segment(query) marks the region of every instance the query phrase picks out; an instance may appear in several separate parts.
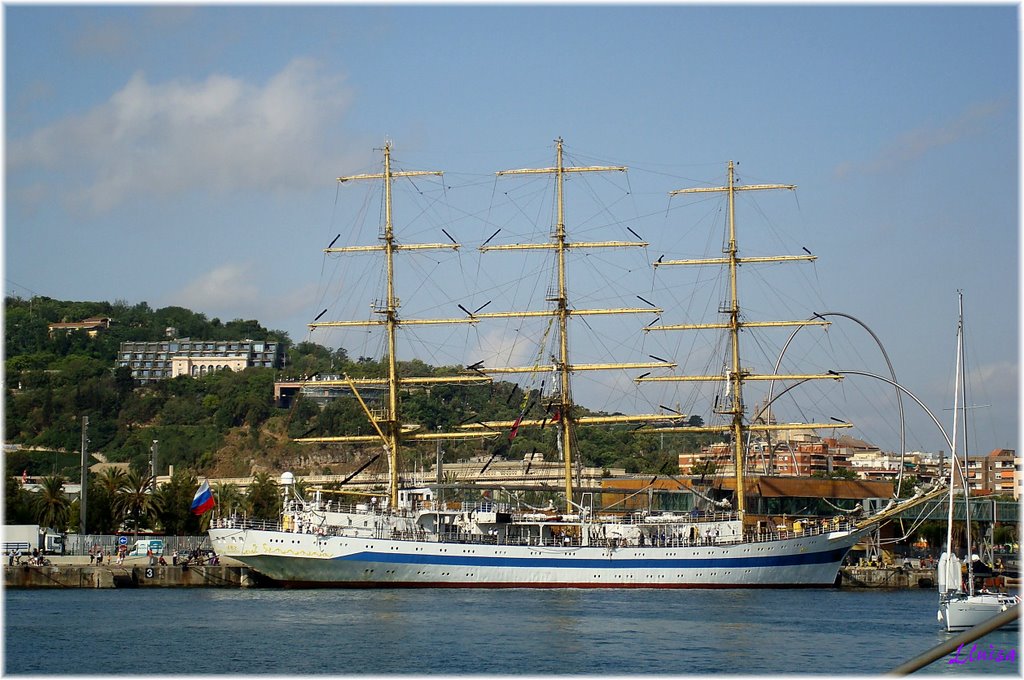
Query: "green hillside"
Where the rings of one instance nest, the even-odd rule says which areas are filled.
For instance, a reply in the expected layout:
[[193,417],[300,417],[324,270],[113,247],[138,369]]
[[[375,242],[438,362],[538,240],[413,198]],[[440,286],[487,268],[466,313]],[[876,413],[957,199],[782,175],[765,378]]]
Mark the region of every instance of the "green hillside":
[[[128,462],[138,472],[148,471],[152,441],[159,440],[158,474],[166,474],[168,464],[204,476],[247,476],[259,470],[275,472],[287,468],[298,474],[348,472],[367,454],[341,445],[298,445],[289,438],[321,435],[369,433],[371,428],[354,400],[338,399],[323,409],[300,397],[287,410],[274,407],[272,386],[276,378],[322,373],[347,373],[355,377],[384,375],[385,366],[368,358],[349,359],[347,352],[306,342],[292,345],[286,333],[267,329],[254,320],[221,321],[176,306],[153,310],[145,303],[59,301],[39,296],[28,300],[9,296],[5,301],[5,442],[23,447],[5,454],[6,475],[64,475],[77,480],[82,416],[89,416],[89,452],[102,454],[109,462]],[[252,339],[278,340],[287,346],[287,369],[281,372],[261,368],[213,373],[200,378],[180,377],[141,387],[134,384],[127,369],[113,367],[120,342],[162,339],[168,327],[174,327],[179,337],[208,340]],[[509,382],[487,386],[444,386],[402,395],[404,418],[429,430],[444,429],[473,418],[482,420],[515,419],[523,399]],[[690,435],[635,435],[629,425],[580,432],[579,450],[586,465],[624,468],[638,472],[674,471],[677,452],[698,445]],[[537,450],[550,458],[555,448],[554,427],[521,431],[511,444],[505,436],[489,443],[453,442],[446,444],[446,461],[463,460],[482,453],[518,458]],[[113,325],[92,337],[83,331],[48,333],[48,323],[79,320],[96,316],[110,316]],[[419,376],[457,371],[459,367],[431,367],[419,361],[401,362],[402,375]],[[433,444],[420,451],[410,448],[401,454],[410,459],[433,460]],[[536,398],[530,416],[543,417],[544,408]]]

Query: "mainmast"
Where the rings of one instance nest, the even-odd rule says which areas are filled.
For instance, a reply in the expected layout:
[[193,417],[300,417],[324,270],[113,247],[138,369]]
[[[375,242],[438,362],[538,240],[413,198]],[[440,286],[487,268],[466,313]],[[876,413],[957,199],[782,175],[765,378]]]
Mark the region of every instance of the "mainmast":
[[731,420],[727,426],[667,428],[660,431],[727,432],[732,436],[736,494],[736,510],[742,518],[745,508],[744,453],[747,430],[810,429],[850,425],[833,423],[771,425],[767,424],[750,427],[745,422],[745,406],[743,400],[743,383],[749,380],[789,380],[838,379],[834,374],[814,375],[755,375],[742,367],[740,347],[740,332],[741,328],[815,325],[828,326],[828,321],[772,321],[754,322],[741,320],[738,284],[738,269],[741,264],[750,263],[816,260],[812,255],[753,257],[740,257],[736,235],[735,192],[787,189],[795,190],[795,185],[775,184],[736,185],[733,160],[728,162],[728,184],[720,187],[706,187],[682,189],[670,192],[670,196],[694,193],[714,192],[727,194],[728,245],[724,250],[724,257],[693,260],[664,260],[654,263],[655,267],[662,265],[726,265],[729,273],[730,298],[718,311],[728,316],[725,323],[665,325],[646,327],[646,331],[661,330],[723,329],[729,332],[731,356],[729,369],[725,375],[640,377],[637,382],[660,381],[696,381],[729,382],[729,393],[727,403],[715,410]]
[[[617,369],[671,368],[676,364],[669,362],[649,362],[594,364],[572,364],[569,355],[569,318],[575,316],[634,313],[660,314],[663,310],[657,308],[575,309],[570,305],[567,281],[566,253],[573,248],[647,247],[648,243],[639,241],[571,242],[567,238],[564,204],[564,179],[568,173],[601,172],[624,172],[627,168],[620,166],[565,166],[563,156],[563,139],[557,138],[556,143],[556,165],[552,167],[498,171],[496,176],[547,174],[554,174],[556,182],[556,222],[551,241],[543,243],[511,244],[479,247],[481,252],[504,250],[551,250],[555,252],[557,271],[557,290],[548,295],[547,301],[554,304],[552,309],[540,312],[498,312],[471,315],[474,319],[552,316],[557,320],[559,331],[559,352],[552,365],[542,366],[495,368],[477,368],[482,372],[492,374],[531,373],[543,368],[558,373],[561,381],[557,404],[559,418],[557,423],[563,443],[566,507],[566,513],[573,513],[573,493],[572,470],[574,450],[571,432],[575,424],[604,424],[664,421],[668,418],[664,414],[625,416],[577,416],[574,411],[570,378],[575,371]],[[536,426],[544,424],[544,420],[522,420],[515,423],[506,421],[463,425],[463,429],[471,430],[482,427]]]
[[384,168],[382,173],[354,175],[336,178],[339,183],[357,180],[383,180],[385,200],[385,219],[381,245],[371,246],[327,247],[324,253],[349,253],[383,251],[386,271],[386,297],[382,302],[374,305],[373,312],[383,318],[378,320],[313,322],[307,325],[312,329],[323,327],[383,326],[386,334],[388,351],[388,373],[386,379],[348,379],[336,381],[319,381],[320,385],[348,386],[359,397],[355,385],[387,386],[388,396],[387,412],[380,418],[372,418],[377,435],[362,435],[304,438],[295,440],[299,442],[334,442],[363,443],[381,440],[389,460],[389,506],[395,509],[398,498],[398,453],[401,440],[426,440],[446,438],[462,438],[495,436],[491,433],[460,432],[456,433],[403,433],[399,413],[398,389],[404,384],[456,384],[491,382],[488,377],[481,375],[403,378],[399,375],[397,355],[397,332],[400,326],[455,323],[474,323],[475,319],[401,319],[398,312],[400,304],[394,287],[395,253],[404,250],[431,250],[442,249],[459,250],[459,243],[399,244],[395,238],[392,217],[392,186],[394,179],[429,175],[442,176],[442,171],[393,171],[391,167],[391,144],[387,141],[383,148]]

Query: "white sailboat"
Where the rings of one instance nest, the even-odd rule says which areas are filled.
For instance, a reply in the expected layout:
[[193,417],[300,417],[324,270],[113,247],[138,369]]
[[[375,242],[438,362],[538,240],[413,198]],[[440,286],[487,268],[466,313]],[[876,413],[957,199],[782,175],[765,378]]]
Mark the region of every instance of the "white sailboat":
[[[976,592],[973,565],[975,558],[971,553],[970,491],[966,470],[967,452],[966,409],[966,387],[964,359],[963,322],[963,301],[961,292],[958,296],[959,304],[956,368],[954,396],[952,439],[953,448],[951,456],[946,550],[939,557],[937,577],[939,596],[938,620],[948,632],[961,631],[979,624],[1019,603],[1020,596],[983,590]],[[954,502],[957,489],[962,487],[965,506],[966,577],[963,576],[964,565],[955,553],[953,545]],[[963,467],[957,454],[958,430],[961,420],[961,409],[963,409]],[[1016,618],[1006,629],[1016,629],[1018,625]],[[961,477],[959,486],[956,478],[958,471]]]
[[[790,188],[786,185],[737,185],[730,162],[727,186],[689,190],[722,192],[729,197],[729,247],[724,257],[701,262],[726,265],[732,282],[732,298],[725,307],[726,323],[706,327],[727,329],[731,343],[726,374],[697,379],[727,381],[728,399],[717,412],[729,419],[725,425],[674,430],[728,433],[734,443],[736,486],[734,507],[685,514],[648,512],[612,513],[596,508],[591,494],[581,494],[573,484],[573,463],[577,458],[572,428],[589,424],[665,422],[665,414],[628,416],[579,415],[572,400],[571,379],[575,371],[607,369],[612,365],[573,364],[568,356],[567,321],[572,315],[650,313],[652,309],[583,310],[571,305],[566,284],[565,253],[571,248],[646,247],[639,241],[583,243],[568,241],[564,217],[563,181],[568,173],[622,171],[626,168],[565,166],[560,138],[555,167],[501,172],[497,174],[552,174],[556,182],[556,220],[549,242],[480,247],[480,251],[526,249],[550,251],[556,258],[557,285],[546,295],[551,307],[545,312],[467,312],[469,318],[434,320],[402,319],[393,283],[394,257],[399,250],[452,247],[447,244],[399,244],[393,235],[390,184],[398,178],[428,173],[392,171],[389,144],[384,147],[384,172],[338,179],[381,179],[385,188],[385,222],[380,245],[327,249],[331,252],[382,252],[388,285],[378,320],[322,322],[310,326],[375,324],[387,331],[388,375],[383,380],[340,380],[358,397],[360,386],[371,385],[388,392],[383,415],[376,415],[358,398],[377,433],[373,436],[322,437],[310,441],[381,443],[389,460],[390,481],[386,504],[343,506],[316,498],[310,502],[292,493],[290,473],[285,473],[286,500],[278,522],[254,522],[235,517],[217,517],[209,533],[215,551],[239,560],[274,581],[287,586],[392,587],[509,587],[686,588],[831,586],[847,551],[884,519],[944,492],[933,488],[871,517],[807,523],[797,532],[752,526],[744,506],[743,456],[750,424],[742,400],[743,381],[753,378],[740,362],[739,331],[744,327],[770,324],[741,320],[735,282],[740,263],[808,258],[739,258],[732,197],[739,191]],[[543,426],[545,422],[556,424],[564,473],[564,512],[544,511],[491,502],[441,504],[429,488],[401,488],[397,453],[403,442],[487,436],[521,427]],[[492,370],[475,364],[468,375],[425,379],[401,378],[396,366],[396,333],[400,326],[421,323],[469,323],[525,316],[548,316],[559,337],[549,365]],[[398,393],[415,381],[480,382],[488,375],[539,370],[558,376],[551,418],[468,424],[453,432],[428,432],[404,426],[400,417]],[[626,365],[631,369],[661,368],[674,365],[662,361]],[[773,379],[837,378],[834,374],[818,376],[767,376]],[[835,427],[833,422],[803,427]],[[682,261],[657,264],[694,264]]]

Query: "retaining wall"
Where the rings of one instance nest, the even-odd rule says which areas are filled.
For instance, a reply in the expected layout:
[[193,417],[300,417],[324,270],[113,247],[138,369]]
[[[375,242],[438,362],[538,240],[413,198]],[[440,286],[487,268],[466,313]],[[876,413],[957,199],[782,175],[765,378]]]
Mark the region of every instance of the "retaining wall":
[[5,567],[5,588],[114,588],[155,587],[248,587],[259,585],[257,576],[247,567],[227,566],[114,566],[54,565],[50,566],[17,565]]

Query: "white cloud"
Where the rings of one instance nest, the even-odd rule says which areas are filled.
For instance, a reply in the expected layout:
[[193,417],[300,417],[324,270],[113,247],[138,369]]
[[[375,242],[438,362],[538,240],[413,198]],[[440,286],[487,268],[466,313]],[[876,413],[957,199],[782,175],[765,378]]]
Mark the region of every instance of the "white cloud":
[[216,268],[188,284],[181,290],[170,295],[178,305],[193,309],[200,309],[219,314],[219,310],[251,307],[259,298],[259,288],[254,279],[252,267],[233,263],[229,263]]
[[285,291],[280,290],[265,279],[260,268],[252,264],[226,263],[202,275],[178,290],[167,295],[164,304],[180,306],[225,320],[232,320],[237,318],[256,319],[266,327],[293,331],[282,327],[286,321],[297,315],[308,315],[315,290],[312,284]]
[[297,58],[261,86],[225,75],[213,75],[201,82],[181,80],[152,84],[139,72],[107,101],[88,112],[60,120],[8,145],[8,177],[17,184],[19,172],[38,177],[38,170],[47,171],[53,191],[63,192],[65,207],[101,215],[134,196],[168,196],[195,189],[225,191],[241,188],[261,190],[304,187],[335,175],[342,165],[336,154],[328,155],[327,131],[337,126],[351,99],[340,76],[322,73],[316,63]]
[[[532,365],[535,361],[537,356],[537,338],[514,331],[491,330],[481,334],[478,348],[475,351],[471,350],[470,355],[473,361],[482,360],[485,366],[491,367],[522,366]],[[544,357],[541,361],[547,361],[549,357]]]
[[84,23],[75,36],[72,45],[76,55],[87,57],[98,55],[113,57],[123,54],[130,47],[137,47],[131,28],[126,22],[108,21]]
[[1018,363],[1007,361],[985,364],[979,368],[975,368],[975,374],[971,379],[971,384],[978,386],[983,386],[985,394],[992,399],[1000,401],[1016,399],[1020,385],[1019,380],[1019,368]]
[[892,140],[877,152],[874,157],[860,162],[846,161],[835,168],[836,175],[841,178],[854,174],[873,174],[891,172],[906,165],[917,161],[931,151],[960,141],[976,134],[987,126],[990,120],[1005,111],[1008,107],[1007,101],[995,101],[970,106],[955,118],[937,126],[923,126],[907,132]]

